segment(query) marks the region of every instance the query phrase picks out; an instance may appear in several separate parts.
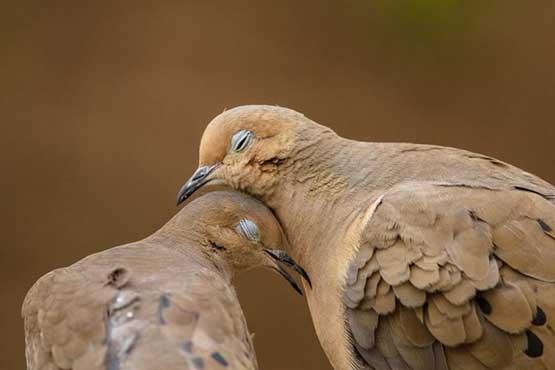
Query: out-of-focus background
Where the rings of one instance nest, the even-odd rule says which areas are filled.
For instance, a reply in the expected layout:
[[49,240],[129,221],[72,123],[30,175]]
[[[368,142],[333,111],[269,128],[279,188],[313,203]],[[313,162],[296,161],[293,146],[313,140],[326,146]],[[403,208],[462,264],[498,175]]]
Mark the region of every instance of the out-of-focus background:
[[[136,1],[3,1],[0,6],[0,146],[2,213],[0,243],[1,369],[24,369],[24,342],[19,310],[26,291],[40,275],[97,251],[146,236],[175,214],[175,192],[196,167],[199,138],[208,121],[226,108],[249,103],[263,103],[291,107],[349,137],[370,141],[408,141],[455,146],[495,156],[555,182],[555,1],[472,0],[228,1]],[[255,342],[262,370],[330,369],[316,339],[305,303],[274,275],[261,271],[239,277],[239,292],[251,329],[257,333]]]

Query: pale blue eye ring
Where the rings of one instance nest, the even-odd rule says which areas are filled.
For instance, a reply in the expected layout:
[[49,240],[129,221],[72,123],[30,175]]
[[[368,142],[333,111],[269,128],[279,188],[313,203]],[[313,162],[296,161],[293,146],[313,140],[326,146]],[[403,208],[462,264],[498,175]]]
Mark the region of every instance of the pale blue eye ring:
[[260,235],[258,227],[253,221],[246,219],[242,219],[239,223],[236,228],[239,233],[249,240],[254,241],[260,241]]
[[254,140],[255,136],[253,132],[249,130],[241,129],[234,134],[231,139],[231,143],[230,148],[232,152],[238,153],[244,151]]

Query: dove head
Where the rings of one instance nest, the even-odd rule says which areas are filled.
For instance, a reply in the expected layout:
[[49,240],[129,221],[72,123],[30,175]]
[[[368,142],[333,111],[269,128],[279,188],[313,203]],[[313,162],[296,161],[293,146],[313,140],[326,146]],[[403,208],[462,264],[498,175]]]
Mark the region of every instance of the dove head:
[[303,146],[310,144],[310,137],[320,137],[317,133],[309,134],[313,131],[332,131],[317,124],[294,110],[273,106],[253,105],[251,106],[241,106],[224,112],[212,120],[205,130],[200,144],[199,167],[193,175],[180,190],[177,200],[178,204],[190,197],[196,190],[208,184],[229,186],[263,199],[270,194],[284,175],[295,156]]
[[283,263],[293,268],[307,279],[306,273],[283,251],[287,245],[287,240],[279,223],[271,211],[259,201],[245,194],[231,191],[214,191],[206,194],[196,199],[181,210],[163,229],[168,230],[188,230],[194,232],[196,241],[202,244],[207,255],[216,261],[223,261],[233,273],[261,266],[274,270],[283,276],[300,294],[300,290],[292,277],[279,263]]

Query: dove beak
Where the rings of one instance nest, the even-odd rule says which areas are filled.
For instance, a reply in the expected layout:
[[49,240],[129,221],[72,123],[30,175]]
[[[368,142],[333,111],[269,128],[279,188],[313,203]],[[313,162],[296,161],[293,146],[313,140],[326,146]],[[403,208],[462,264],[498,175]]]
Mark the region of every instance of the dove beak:
[[187,199],[197,190],[214,179],[211,176],[216,169],[222,164],[218,163],[210,166],[202,166],[198,168],[187,182],[182,186],[177,195],[177,205],[179,205]]
[[284,278],[288,281],[291,286],[300,294],[303,295],[303,294],[297,283],[294,279],[284,268],[280,266],[277,262],[281,262],[290,267],[304,278],[311,288],[311,283],[308,275],[303,268],[299,266],[288,256],[286,252],[279,250],[275,250],[265,249],[264,251],[271,259],[271,263],[270,267],[277,272]]

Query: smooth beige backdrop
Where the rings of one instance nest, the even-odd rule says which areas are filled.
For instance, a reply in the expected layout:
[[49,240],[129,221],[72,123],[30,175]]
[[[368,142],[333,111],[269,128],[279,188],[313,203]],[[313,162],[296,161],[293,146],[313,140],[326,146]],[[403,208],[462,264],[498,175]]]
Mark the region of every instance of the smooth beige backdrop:
[[[264,103],[292,107],[348,137],[378,141],[411,141],[456,146],[491,155],[523,167],[553,182],[555,178],[555,2],[430,0],[204,1],[3,1],[0,5],[0,192],[2,199],[0,258],[0,328],[0,368],[8,370],[24,369],[23,331],[19,311],[25,292],[38,277],[56,267],[65,266],[93,252],[148,235],[175,213],[175,192],[196,167],[198,141],[206,123],[225,108],[247,103]],[[238,280],[240,296],[252,330],[262,370],[330,369],[317,342],[304,301],[275,276],[263,271],[245,274]]]

